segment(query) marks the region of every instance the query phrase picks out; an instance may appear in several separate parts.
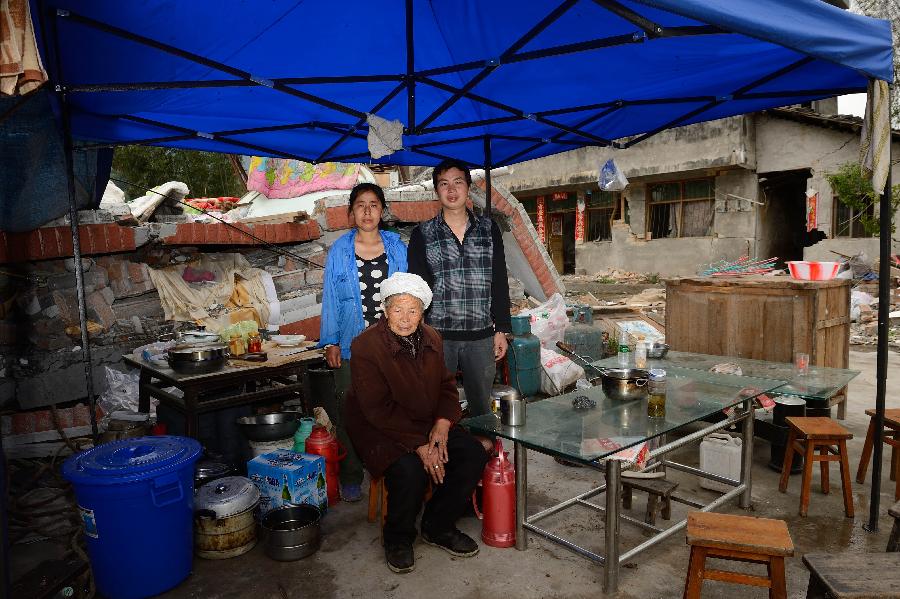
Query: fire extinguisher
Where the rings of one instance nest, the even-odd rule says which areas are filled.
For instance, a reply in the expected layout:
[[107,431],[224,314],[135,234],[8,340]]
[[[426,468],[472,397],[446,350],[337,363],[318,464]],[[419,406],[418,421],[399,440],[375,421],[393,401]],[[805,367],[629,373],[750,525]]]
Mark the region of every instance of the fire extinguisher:
[[481,539],[488,545],[500,548],[507,548],[515,545],[516,492],[514,467],[503,448],[502,442],[498,438],[495,442],[496,457],[492,458],[484,468],[482,480],[478,484],[483,487],[482,498],[483,512],[479,511],[473,492],[473,504],[477,517],[483,521]]
[[339,479],[339,462],[346,457],[346,452],[341,446],[337,439],[332,435],[322,425],[315,425],[305,443],[306,454],[319,454],[325,458],[326,468],[325,474],[329,507],[337,504],[340,500],[340,496],[338,483]]

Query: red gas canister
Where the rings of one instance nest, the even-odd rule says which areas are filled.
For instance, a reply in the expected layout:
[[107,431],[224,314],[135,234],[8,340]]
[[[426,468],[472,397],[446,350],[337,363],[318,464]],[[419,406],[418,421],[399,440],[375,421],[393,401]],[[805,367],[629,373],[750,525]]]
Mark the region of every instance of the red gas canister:
[[515,468],[508,458],[508,452],[503,451],[502,443],[498,438],[495,443],[496,457],[492,458],[485,467],[481,484],[483,491],[482,495],[483,513],[476,510],[478,517],[483,520],[482,539],[488,545],[500,548],[512,547],[515,543],[516,490],[515,483]]
[[336,438],[332,435],[321,425],[316,425],[305,442],[306,453],[320,455],[324,457],[326,465],[326,479],[327,493],[329,506],[333,506],[340,501],[339,484],[339,463],[346,455]]

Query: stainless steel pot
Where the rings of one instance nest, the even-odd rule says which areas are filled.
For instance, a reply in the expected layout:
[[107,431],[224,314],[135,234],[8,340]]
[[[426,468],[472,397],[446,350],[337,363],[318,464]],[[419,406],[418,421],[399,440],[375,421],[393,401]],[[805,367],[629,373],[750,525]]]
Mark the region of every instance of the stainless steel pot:
[[610,400],[623,401],[628,401],[647,398],[648,392],[647,386],[649,373],[646,369],[626,368],[599,368],[601,385],[604,393]]
[[279,412],[275,413],[241,417],[235,420],[243,435],[250,441],[275,441],[290,438],[297,430],[300,423],[301,414],[297,412]]
[[321,543],[320,521],[321,513],[318,508],[310,505],[286,505],[269,512],[263,519],[262,527],[265,534],[264,547],[266,555],[277,561],[295,561],[311,555],[317,551]]
[[219,479],[201,487],[194,497],[195,513],[195,548],[198,556],[207,559],[225,559],[241,555],[251,550],[257,542],[257,531],[254,511],[259,502],[260,494],[254,483],[245,477],[235,476]]
[[502,385],[493,385],[491,393],[491,408],[494,413],[500,420],[503,425],[510,426],[521,426],[525,424],[526,418],[526,403],[524,399],[520,397],[519,393],[514,387]]
[[177,346],[168,350],[167,360],[170,367],[176,372],[183,374],[204,374],[220,370],[226,363],[230,354],[227,345],[219,343],[208,343],[195,345]]

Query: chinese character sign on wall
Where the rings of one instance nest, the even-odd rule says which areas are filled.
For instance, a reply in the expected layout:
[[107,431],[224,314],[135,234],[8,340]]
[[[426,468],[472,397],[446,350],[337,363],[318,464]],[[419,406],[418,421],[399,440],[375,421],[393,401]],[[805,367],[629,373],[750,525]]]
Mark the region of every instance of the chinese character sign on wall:
[[583,197],[579,197],[577,201],[577,206],[575,224],[575,240],[576,244],[581,244],[584,242],[585,234],[585,201]]
[[812,190],[807,191],[806,214],[807,215],[806,224],[807,232],[810,232],[814,229],[818,228],[817,218],[817,214],[818,192]]
[[541,243],[546,244],[545,217],[545,196],[538,196],[536,203],[536,209],[537,233]]

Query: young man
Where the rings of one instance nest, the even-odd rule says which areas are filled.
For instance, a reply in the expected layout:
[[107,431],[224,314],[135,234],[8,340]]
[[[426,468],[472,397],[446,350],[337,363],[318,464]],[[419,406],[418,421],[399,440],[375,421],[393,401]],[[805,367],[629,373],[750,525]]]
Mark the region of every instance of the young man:
[[421,223],[412,231],[408,251],[408,272],[420,275],[432,288],[433,300],[425,321],[442,333],[446,366],[450,372],[462,371],[465,392],[471,415],[478,415],[490,412],[490,393],[496,370],[496,362],[507,353],[506,333],[511,331],[509,292],[504,250],[501,233],[496,224],[486,216],[479,217],[466,207],[471,178],[467,165],[459,161],[445,160],[435,167],[433,174],[434,188],[443,209],[432,219]]

